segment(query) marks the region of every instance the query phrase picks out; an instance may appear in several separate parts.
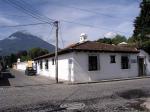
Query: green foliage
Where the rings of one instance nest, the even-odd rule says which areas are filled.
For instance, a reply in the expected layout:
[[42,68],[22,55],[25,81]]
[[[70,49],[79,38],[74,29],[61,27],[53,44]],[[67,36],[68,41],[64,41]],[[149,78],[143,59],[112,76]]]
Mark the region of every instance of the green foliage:
[[21,56],[20,59],[21,62],[31,60],[31,58],[28,54],[27,56]]
[[148,41],[143,42],[141,48],[150,54],[150,40]]
[[102,38],[101,38],[97,40],[97,42],[109,44],[112,44],[112,40],[109,38],[104,38],[106,37]]
[[50,53],[47,51],[49,50],[38,48],[33,48],[29,50],[28,53],[28,54],[31,58],[32,59],[36,58],[36,57],[46,54]]
[[118,36],[117,34],[114,38],[110,39],[112,38],[104,38],[106,37],[98,39],[97,42],[99,42],[109,44],[118,44],[122,42],[127,42],[127,38],[124,36],[118,34]]
[[127,42],[127,38],[124,36],[120,35],[116,35],[113,39],[112,37],[112,43],[114,44],[118,44],[122,42]]
[[127,41],[129,43],[133,43],[137,41],[133,38],[133,37],[129,37]]
[[27,56],[28,55],[27,51],[19,51],[17,54],[16,53],[17,57],[21,58],[21,56]]
[[15,54],[11,54],[10,57],[11,63],[17,62],[17,55]]
[[20,58],[20,61],[23,61],[21,62],[31,60],[37,57],[48,53],[48,50],[40,48],[33,48],[31,49],[27,52],[28,51],[21,51],[15,54],[11,54],[10,56],[7,56],[5,61],[8,66],[12,67],[12,64],[17,62],[17,59]]
[[139,16],[137,17],[136,18],[134,22],[134,27],[135,27],[133,36],[134,36],[135,39],[139,41],[139,40],[142,41],[146,41],[144,40],[148,38],[147,37],[146,35],[150,34],[150,15],[149,17],[150,9],[150,3],[148,1],[144,0],[143,0],[140,5],[141,9]]

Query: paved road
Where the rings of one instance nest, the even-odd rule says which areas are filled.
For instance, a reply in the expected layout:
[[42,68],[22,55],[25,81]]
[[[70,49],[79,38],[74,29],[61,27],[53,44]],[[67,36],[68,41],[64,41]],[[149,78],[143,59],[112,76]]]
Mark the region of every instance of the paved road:
[[47,85],[55,83],[54,80],[51,80],[48,78],[40,76],[28,76],[24,74],[24,71],[10,70],[10,74],[9,72],[4,73],[4,76],[8,78],[5,79],[8,79],[8,83],[10,83],[2,86],[6,86],[17,87],[32,86],[44,85],[49,84]]
[[[136,112],[141,111],[146,112],[146,110],[139,105],[147,99],[145,98],[150,96],[150,78],[131,80],[112,82],[97,83],[89,84],[78,84],[74,85],[60,84],[56,84],[52,81],[49,79],[42,77],[28,77],[23,74],[23,73],[13,70],[10,72],[16,77],[14,78],[9,78],[10,86],[0,86],[0,111],[26,112],[35,111],[45,112],[46,111],[50,112],[57,111],[78,111],[93,112],[97,111],[104,112]],[[71,109],[74,108],[69,104],[75,104],[73,105],[79,108],[75,110]],[[66,107],[63,106],[70,105],[70,108]]]

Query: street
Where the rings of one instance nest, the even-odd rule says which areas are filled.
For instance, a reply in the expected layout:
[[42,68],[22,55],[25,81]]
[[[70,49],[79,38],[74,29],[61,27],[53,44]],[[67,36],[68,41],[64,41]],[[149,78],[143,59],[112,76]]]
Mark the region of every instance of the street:
[[33,111],[31,112],[36,112],[38,111],[43,112],[48,111],[46,112],[60,111],[64,112],[67,111],[72,112],[76,111],[81,112],[79,111],[92,112],[98,111],[101,112],[136,112],[140,111],[143,112],[147,112],[147,110],[140,105],[150,96],[150,79],[148,78],[120,81],[95,83],[87,84],[67,84],[65,83],[55,84],[55,81],[51,80],[50,79],[46,77],[36,76],[27,76],[22,72],[14,70],[11,70],[11,75],[14,77],[8,77],[10,78],[6,79],[4,84],[0,84],[0,111],[7,112],[7,111],[18,112],[28,112]]

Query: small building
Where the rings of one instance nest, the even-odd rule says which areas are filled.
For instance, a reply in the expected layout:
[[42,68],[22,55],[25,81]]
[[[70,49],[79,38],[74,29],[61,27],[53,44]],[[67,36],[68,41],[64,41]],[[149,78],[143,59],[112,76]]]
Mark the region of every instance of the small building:
[[[140,60],[142,58],[139,54],[140,51],[135,48],[131,47],[114,45],[106,44],[93,41],[87,41],[86,37],[83,37],[87,35],[82,35],[80,38],[80,42],[69,46],[64,49],[60,50],[58,53],[58,76],[59,80],[69,81],[74,82],[86,82],[104,80],[120,79],[125,78],[131,78],[139,76],[143,76],[145,75],[144,70],[141,69],[141,65],[140,65],[142,62],[144,67],[144,63]],[[40,75],[46,76],[55,79],[55,55],[56,54],[53,53],[45,55],[35,58],[34,60],[36,64],[37,74]],[[146,75],[150,75],[149,73]]]
[[16,69],[21,71],[25,71],[27,67],[33,67],[34,69],[34,61],[29,60],[29,61],[20,62],[20,59],[18,59],[16,65]]

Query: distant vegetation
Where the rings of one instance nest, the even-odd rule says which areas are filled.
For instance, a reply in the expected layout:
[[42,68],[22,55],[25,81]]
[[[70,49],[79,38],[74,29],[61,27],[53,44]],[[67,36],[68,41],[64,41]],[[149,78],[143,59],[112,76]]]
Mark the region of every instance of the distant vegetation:
[[97,41],[102,43],[111,44],[115,44],[116,45],[122,42],[127,42],[127,38],[124,36],[117,34],[119,35],[117,35],[113,38],[106,38],[106,37],[98,39]]
[[120,35],[118,35],[113,38],[104,38],[106,37],[96,40],[99,42],[110,44],[117,44],[121,42],[126,42],[130,45],[133,45],[138,47],[139,49],[143,49],[150,54],[150,14],[149,16],[150,12],[150,1],[146,0],[143,0],[140,5],[141,10],[138,17],[137,16],[135,20],[134,21],[134,31],[132,37],[129,37],[127,40],[127,37]]
[[46,54],[50,53],[49,52],[48,50],[40,48],[32,48],[27,51],[21,51],[15,54],[13,52],[12,54],[8,56],[4,56],[3,58],[5,62],[5,64],[11,67],[13,63],[16,63],[18,58],[20,58],[20,59],[22,62],[25,61],[31,60],[39,56]]

